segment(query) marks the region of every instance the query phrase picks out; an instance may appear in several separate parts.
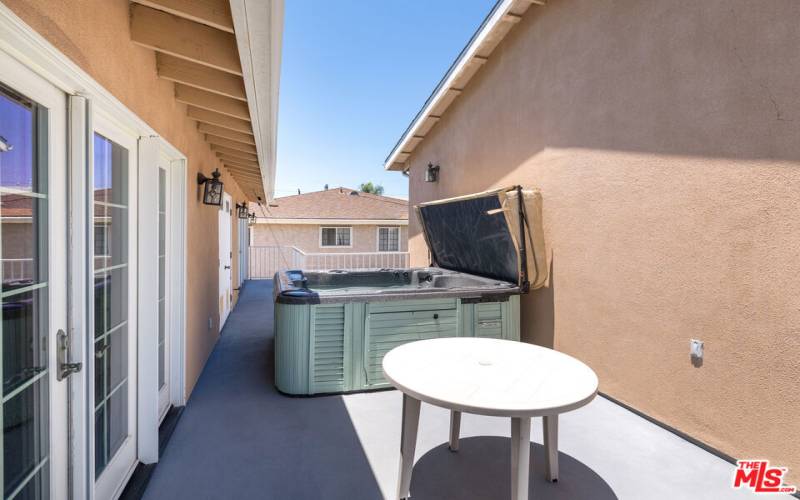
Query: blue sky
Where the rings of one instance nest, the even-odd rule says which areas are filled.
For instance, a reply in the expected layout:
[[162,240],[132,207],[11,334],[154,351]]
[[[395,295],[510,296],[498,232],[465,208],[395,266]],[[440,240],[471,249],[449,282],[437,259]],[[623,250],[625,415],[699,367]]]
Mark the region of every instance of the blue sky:
[[324,185],[356,187],[362,182],[371,181],[384,185],[386,195],[407,197],[407,179],[399,173],[383,171],[383,161],[395,143],[494,4],[494,0],[290,0],[285,3],[285,15],[279,110],[276,197],[322,189]]

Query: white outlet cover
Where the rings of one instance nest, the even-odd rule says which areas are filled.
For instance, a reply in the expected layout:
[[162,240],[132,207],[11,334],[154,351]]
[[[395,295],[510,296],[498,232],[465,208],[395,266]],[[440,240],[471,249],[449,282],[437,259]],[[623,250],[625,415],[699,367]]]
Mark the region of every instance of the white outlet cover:
[[690,339],[690,355],[695,358],[702,358],[704,350],[704,342],[696,339]]

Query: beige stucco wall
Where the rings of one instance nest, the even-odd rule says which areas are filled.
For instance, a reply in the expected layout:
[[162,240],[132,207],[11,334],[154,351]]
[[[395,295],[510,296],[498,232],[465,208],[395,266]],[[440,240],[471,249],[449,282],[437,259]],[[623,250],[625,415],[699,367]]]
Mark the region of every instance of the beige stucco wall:
[[[542,188],[545,228],[552,259],[551,286],[522,298],[523,339],[565,351],[587,362],[598,374],[604,392],[737,458],[764,457],[790,469],[790,481],[800,482],[800,280],[800,100],[797,93],[800,70],[800,3],[793,0],[754,2],[743,0],[671,0],[656,2],[597,0],[553,0],[528,12],[410,158],[410,204],[517,183]],[[412,211],[410,233],[413,264],[425,264],[424,243]],[[702,368],[691,365],[689,338],[705,340],[706,354]],[[441,164],[441,180],[434,184],[422,181],[428,161]]]
[[[187,206],[186,369],[186,395],[190,393],[219,335],[218,278],[218,209],[201,203],[202,192],[196,182],[197,171],[201,171],[207,175],[217,166],[221,169],[226,191],[233,196],[234,203],[244,201],[243,193],[217,160],[193,122],[186,117],[185,105],[175,102],[173,83],[157,78],[154,51],[134,45],[130,40],[129,21],[129,2],[125,0],[2,0],[11,9],[35,30],[89,74],[166,139],[187,156]],[[235,213],[231,223],[234,256],[237,250]],[[235,288],[238,272],[235,266],[233,272]],[[213,326],[209,329],[207,323],[210,316]]]
[[[377,252],[377,225],[353,225],[351,235],[351,247],[320,247],[320,225],[292,224],[273,224],[257,223],[253,228],[251,245],[256,246],[293,246],[306,253],[354,253]],[[399,240],[401,253],[407,251],[408,226],[400,226],[400,236]],[[338,224],[324,227],[343,226]]]

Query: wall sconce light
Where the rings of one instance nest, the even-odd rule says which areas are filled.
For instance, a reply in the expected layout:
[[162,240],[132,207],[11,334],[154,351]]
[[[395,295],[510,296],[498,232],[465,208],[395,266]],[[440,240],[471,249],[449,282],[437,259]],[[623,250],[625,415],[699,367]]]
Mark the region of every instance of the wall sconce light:
[[222,206],[223,183],[218,179],[221,175],[217,168],[212,174],[212,178],[207,177],[201,173],[198,173],[197,180],[199,185],[205,184],[203,198],[203,203],[209,205]]
[[255,224],[256,222],[256,214],[254,213],[250,213],[248,217],[249,219],[250,224]]
[[246,202],[241,203],[243,204],[236,204],[237,211],[237,215],[239,219],[247,219],[249,218],[248,209]]
[[434,166],[432,163],[429,163],[425,172],[425,182],[437,182],[439,178],[439,173],[440,167],[438,164]]

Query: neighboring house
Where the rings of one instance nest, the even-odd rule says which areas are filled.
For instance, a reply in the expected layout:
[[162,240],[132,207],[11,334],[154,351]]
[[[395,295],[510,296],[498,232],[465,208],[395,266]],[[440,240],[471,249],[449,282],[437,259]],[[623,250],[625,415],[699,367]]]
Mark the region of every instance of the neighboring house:
[[[386,159],[386,168],[409,173],[410,205],[515,184],[541,189],[550,272],[550,285],[521,298],[522,339],[562,350],[588,363],[598,374],[602,392],[736,459],[763,458],[789,469],[789,484],[800,482],[800,448],[792,437],[800,436],[800,400],[798,396],[800,301],[800,204],[800,108],[798,99],[800,2],[786,0],[755,2],[745,0],[620,2],[609,0],[564,0],[541,2],[500,0]],[[409,225],[412,265],[427,265],[427,249],[414,214]],[[705,361],[692,363],[689,352],[691,338],[706,342]],[[428,164],[440,165],[438,182],[425,182]]]
[[[134,470],[159,459],[159,424],[172,407],[184,406],[213,348],[246,273],[247,221],[236,217],[235,204],[270,199],[273,188],[283,0],[205,0],[201,2],[162,0],[4,0],[0,5],[0,237],[2,252],[2,298],[0,416],[0,485],[4,498],[99,499],[118,498]],[[210,178],[215,168],[220,170],[219,205],[204,204],[198,173]]]
[[408,204],[405,200],[361,192],[348,188],[338,187],[325,190],[278,198],[268,205],[250,207],[257,215],[256,224],[252,226],[251,246],[292,246],[304,253],[354,253],[407,252]]

